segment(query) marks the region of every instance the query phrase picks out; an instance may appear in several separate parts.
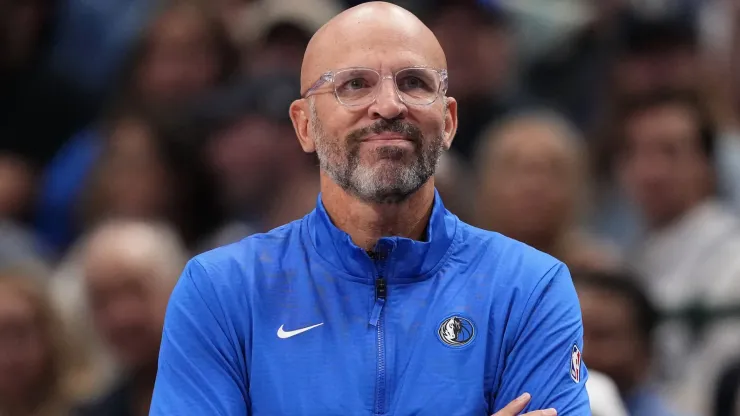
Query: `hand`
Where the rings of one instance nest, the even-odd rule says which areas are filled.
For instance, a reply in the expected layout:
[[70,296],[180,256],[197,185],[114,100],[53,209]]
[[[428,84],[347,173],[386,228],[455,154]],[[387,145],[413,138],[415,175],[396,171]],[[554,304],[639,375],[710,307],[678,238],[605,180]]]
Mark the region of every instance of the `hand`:
[[[529,393],[524,393],[523,395],[511,402],[504,408],[491,416],[518,416],[519,414],[525,407],[532,397]],[[533,411],[520,416],[557,416],[557,411],[551,408],[551,409]]]

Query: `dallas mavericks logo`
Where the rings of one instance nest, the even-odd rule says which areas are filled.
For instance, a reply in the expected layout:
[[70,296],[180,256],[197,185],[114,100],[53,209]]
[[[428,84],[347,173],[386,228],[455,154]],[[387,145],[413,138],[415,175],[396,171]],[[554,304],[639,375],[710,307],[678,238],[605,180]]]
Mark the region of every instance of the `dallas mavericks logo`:
[[456,347],[460,347],[469,343],[473,340],[475,333],[475,329],[471,321],[460,316],[451,316],[443,321],[438,328],[438,336],[442,342],[449,346]]

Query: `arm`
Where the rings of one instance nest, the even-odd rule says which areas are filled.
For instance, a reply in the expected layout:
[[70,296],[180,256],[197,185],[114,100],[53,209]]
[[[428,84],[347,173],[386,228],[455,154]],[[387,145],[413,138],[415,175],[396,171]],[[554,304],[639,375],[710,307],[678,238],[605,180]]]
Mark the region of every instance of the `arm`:
[[196,260],[191,260],[185,268],[171,296],[166,314],[157,375],[150,412],[152,416],[175,415],[179,416],[196,415],[248,415],[249,402],[248,387],[239,357],[241,353],[231,335],[229,319],[223,312],[221,301],[217,296],[203,266]]
[[[579,302],[569,272],[562,263],[551,268],[538,283],[528,299],[504,368],[500,385],[493,398],[494,409],[500,409],[523,393],[530,393],[532,398],[527,407],[528,410],[555,408],[559,414],[573,416],[591,416],[586,388],[587,372],[585,365],[580,364],[580,353],[582,349],[583,329]],[[572,363],[577,364],[571,372]]]

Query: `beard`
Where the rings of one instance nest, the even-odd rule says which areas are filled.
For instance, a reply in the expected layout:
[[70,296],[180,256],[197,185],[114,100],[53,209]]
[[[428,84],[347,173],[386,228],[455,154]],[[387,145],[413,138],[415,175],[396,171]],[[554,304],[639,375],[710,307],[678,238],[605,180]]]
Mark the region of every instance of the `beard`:
[[[317,115],[313,102],[309,102],[310,116],[309,127],[314,139],[321,170],[346,192],[366,203],[387,204],[397,204],[403,202],[423,186],[434,174],[444,149],[444,132],[442,131],[430,138],[426,138],[418,127],[401,119],[388,120],[382,119],[370,126],[356,130],[348,134],[344,140],[329,138]],[[363,164],[361,158],[361,140],[371,134],[379,134],[385,132],[401,134],[413,143],[413,151],[394,145],[380,146],[373,149],[371,157],[372,164]]]

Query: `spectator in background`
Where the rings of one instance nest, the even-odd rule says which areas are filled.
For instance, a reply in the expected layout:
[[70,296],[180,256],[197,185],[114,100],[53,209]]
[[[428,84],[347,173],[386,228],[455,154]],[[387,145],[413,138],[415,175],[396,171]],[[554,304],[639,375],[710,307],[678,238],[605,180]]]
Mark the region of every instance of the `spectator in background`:
[[43,282],[34,278],[5,271],[0,277],[0,413],[4,416],[49,416],[68,415],[74,398],[72,387],[81,388],[82,380],[73,378],[73,369],[68,366],[72,363],[69,356],[69,342],[48,296]]
[[163,2],[132,51],[127,62],[121,69],[121,77],[118,83],[119,92],[114,95],[114,100],[145,106],[162,106],[181,105],[194,97],[201,96],[214,86],[228,82],[235,74],[238,67],[238,55],[216,10],[207,0],[168,0]]
[[194,138],[190,137],[178,118],[172,120],[153,117],[140,111],[133,110],[120,113],[105,138],[99,159],[90,174],[80,201],[81,229],[88,229],[109,218],[121,217],[171,222],[189,249],[195,250],[221,223],[214,186],[199,153]]
[[[661,310],[675,319],[660,327],[666,384],[682,409],[700,414],[708,414],[710,392],[722,366],[740,350],[740,319],[724,319],[717,311],[740,303],[740,221],[716,198],[715,189],[716,174],[713,167],[716,133],[710,121],[694,97],[680,94],[657,94],[641,99],[626,110],[622,129],[623,139],[617,145],[619,176],[627,193],[639,208],[647,223],[647,231],[629,256],[630,262],[644,279],[648,290]],[[692,311],[698,308],[708,314],[697,321]]]
[[499,118],[512,109],[520,105],[524,100],[512,79],[515,65],[515,51],[510,31],[508,17],[500,7],[475,0],[433,0],[426,4],[427,15],[424,21],[435,34],[446,53],[449,75],[451,80],[449,88],[450,95],[457,98],[459,119],[463,121],[458,128],[452,148],[457,151],[467,160],[472,159],[477,140],[485,127],[492,121]]
[[[666,92],[684,91],[699,95],[701,91],[700,53],[697,24],[693,15],[681,13],[680,7],[676,12],[649,16],[634,11],[628,12],[622,18],[616,41],[607,51],[614,57],[609,73],[602,85],[606,86],[598,103],[599,109],[588,128],[592,135],[592,145],[595,152],[594,163],[594,180],[598,190],[593,197],[599,216],[592,219],[592,227],[596,232],[607,236],[617,244],[626,248],[639,234],[645,226],[638,210],[617,185],[614,176],[612,136],[620,130],[622,108],[642,96]],[[740,147],[728,156],[732,160],[740,160]]]
[[86,238],[82,252],[83,274],[83,285],[95,325],[122,370],[120,380],[112,390],[99,400],[81,407],[77,414],[81,416],[131,416],[148,414],[157,368],[158,355],[166,306],[171,292],[187,259],[188,255],[176,233],[164,225],[149,223],[117,220],[102,225]]
[[239,240],[254,232],[263,232],[301,217],[311,211],[315,206],[318,190],[317,163],[314,156],[305,154],[295,142],[295,132],[286,109],[299,93],[298,76],[276,74],[253,79],[237,86],[217,91],[200,105],[192,119],[195,124],[203,126],[207,134],[203,152],[217,179],[220,201],[231,222],[215,236],[208,248]]
[[249,50],[249,58],[244,61],[247,66],[247,73],[256,77],[272,74],[276,72],[294,74],[300,73],[304,53],[310,39],[317,30],[342,10],[335,0],[279,0],[280,1],[260,1],[252,11],[249,23],[253,47]]
[[229,82],[238,68],[238,58],[218,14],[209,2],[202,0],[169,0],[164,2],[142,34],[140,41],[135,46],[123,68],[109,109],[101,122],[76,134],[57,155],[45,174],[41,191],[41,199],[37,220],[38,229],[47,241],[61,252],[69,245],[80,230],[73,227],[73,206],[81,191],[81,186],[101,152],[105,131],[123,109],[140,108],[155,112],[174,113],[187,106],[192,99],[200,97],[216,86]]
[[575,272],[573,276],[584,318],[584,361],[593,369],[609,376],[618,386],[630,416],[669,416],[678,414],[668,409],[652,385],[652,370],[654,346],[654,330],[658,322],[658,313],[651,301],[632,276],[620,272],[598,273]]
[[511,117],[487,130],[480,143],[475,166],[478,188],[476,193],[475,212],[476,224],[483,228],[500,232],[548,253],[563,261],[570,267],[595,269],[616,267],[617,255],[603,243],[587,235],[579,229],[578,219],[585,205],[588,184],[585,178],[585,151],[581,137],[572,125],[557,114],[546,112],[532,112]]

